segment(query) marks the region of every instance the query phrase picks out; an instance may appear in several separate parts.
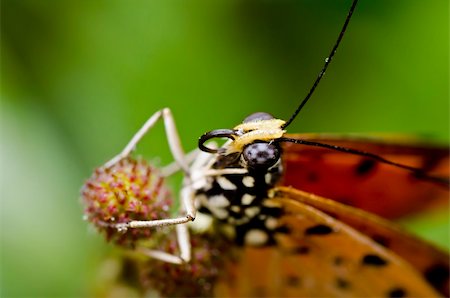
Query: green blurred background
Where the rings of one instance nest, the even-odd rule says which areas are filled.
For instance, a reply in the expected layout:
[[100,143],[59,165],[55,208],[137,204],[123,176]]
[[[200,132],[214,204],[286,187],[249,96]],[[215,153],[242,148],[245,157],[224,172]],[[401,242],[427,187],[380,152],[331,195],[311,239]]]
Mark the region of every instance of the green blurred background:
[[[268,111],[281,118],[287,118],[310,87],[337,36],[351,0],[241,1],[75,1],[3,0],[1,10],[1,201],[1,297],[79,297],[88,295],[103,257],[111,248],[82,221],[82,211],[78,197],[79,189],[94,167],[100,165],[119,151],[144,121],[154,112],[166,106],[172,109],[186,150],[194,148],[199,135],[208,130],[232,127],[251,112]],[[449,139],[449,4],[447,0],[424,1],[420,0],[364,1],[358,7],[338,54],[313,98],[290,128],[290,132],[394,132],[422,134],[445,145]],[[448,245],[448,217],[445,211],[411,223],[410,227],[444,247]],[[138,149],[147,156],[160,156],[162,163],[171,161],[161,124]]]

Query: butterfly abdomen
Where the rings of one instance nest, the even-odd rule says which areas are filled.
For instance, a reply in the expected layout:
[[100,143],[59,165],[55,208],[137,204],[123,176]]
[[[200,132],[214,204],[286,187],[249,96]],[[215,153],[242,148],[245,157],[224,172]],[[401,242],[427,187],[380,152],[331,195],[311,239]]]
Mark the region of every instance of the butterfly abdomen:
[[281,176],[282,168],[279,164],[267,170],[250,170],[245,174],[228,174],[212,177],[207,177],[207,181],[202,188],[198,189],[195,195],[200,204],[199,212],[212,216],[218,225],[218,229],[224,231],[226,235],[232,238],[240,245],[248,245],[261,246],[274,244],[274,232],[281,231],[278,225],[278,219],[281,214],[281,209],[276,206],[265,204],[268,197],[268,191],[274,186]]

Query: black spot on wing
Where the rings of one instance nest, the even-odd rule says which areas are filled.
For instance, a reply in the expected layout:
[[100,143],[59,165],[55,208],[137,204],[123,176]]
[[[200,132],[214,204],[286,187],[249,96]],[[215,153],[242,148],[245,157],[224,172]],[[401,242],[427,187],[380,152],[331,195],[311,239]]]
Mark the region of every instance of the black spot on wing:
[[336,286],[340,289],[346,289],[350,288],[350,282],[342,278],[338,277],[336,280]]
[[282,248],[282,251],[287,254],[292,255],[305,255],[309,253],[310,253],[311,250],[309,246],[301,245],[301,246],[286,248]]
[[345,260],[344,258],[340,256],[336,256],[333,261],[336,266],[339,266],[343,264]]
[[388,292],[387,297],[392,298],[398,298],[405,297],[407,295],[405,290],[403,288],[397,287],[392,289]]
[[300,284],[300,278],[298,276],[294,275],[291,275],[287,276],[285,281],[287,286],[292,287],[298,287]]
[[287,234],[291,233],[291,229],[289,227],[285,226],[280,226],[276,228],[275,231],[276,233]]
[[323,224],[318,224],[320,225],[313,226],[306,229],[304,233],[306,234],[304,235],[325,235],[329,234],[333,232],[333,230],[332,228],[328,226]]
[[427,281],[432,285],[438,290],[442,292],[444,292],[448,291],[448,285],[450,276],[449,267],[445,264],[436,264],[426,270],[424,274]]
[[296,248],[295,249],[295,253],[298,254],[302,254],[304,255],[309,253],[310,251],[310,247],[306,246],[300,246]]
[[364,159],[358,164],[355,170],[355,174],[358,176],[363,176],[367,175],[374,170],[376,165],[376,161],[372,159]]
[[306,180],[311,183],[314,183],[318,181],[319,179],[319,175],[315,172],[309,172],[306,177]]
[[367,254],[362,258],[362,262],[364,265],[373,266],[377,266],[382,267],[380,266],[385,266],[388,264],[387,260],[386,260],[379,256],[374,254]]
[[390,242],[386,237],[378,235],[374,235],[370,237],[377,243],[385,247],[388,247]]

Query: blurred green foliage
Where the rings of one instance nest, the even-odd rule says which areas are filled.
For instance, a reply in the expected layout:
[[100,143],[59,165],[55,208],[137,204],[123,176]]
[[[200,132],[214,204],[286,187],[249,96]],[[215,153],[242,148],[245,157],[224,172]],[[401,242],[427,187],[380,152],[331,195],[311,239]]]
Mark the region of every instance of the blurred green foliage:
[[[186,150],[194,148],[198,137],[205,131],[233,126],[251,112],[268,111],[281,118],[287,118],[310,87],[336,38],[351,1],[322,0],[246,1],[69,1],[3,0],[1,12],[1,153],[1,297],[86,297],[94,283],[99,264],[110,247],[81,220],[82,210],[78,198],[79,188],[93,169],[118,152],[136,130],[152,113],[166,106],[172,109]],[[422,1],[416,0],[362,1],[358,7],[338,54],[313,98],[290,128],[290,132],[395,132],[420,134],[442,143],[449,141],[449,53],[448,0]],[[138,149],[147,156],[160,156],[162,163],[171,161],[161,124]],[[448,216],[439,215],[437,224],[412,225],[418,231],[444,246],[448,246]]]

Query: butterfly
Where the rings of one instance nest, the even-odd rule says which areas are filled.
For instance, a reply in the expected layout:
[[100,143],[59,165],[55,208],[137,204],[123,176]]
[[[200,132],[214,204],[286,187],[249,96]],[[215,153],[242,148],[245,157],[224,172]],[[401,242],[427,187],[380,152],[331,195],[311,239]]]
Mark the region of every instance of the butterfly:
[[[328,296],[433,297],[448,294],[448,254],[405,232],[382,217],[393,218],[416,211],[426,205],[442,203],[448,195],[448,149],[329,138],[318,136],[287,135],[285,130],[309,99],[332,59],[341,40],[356,5],[355,0],[351,8],[337,41],[311,90],[288,121],[277,119],[266,113],[253,113],[233,129],[218,129],[206,133],[199,138],[199,149],[186,156],[182,148],[170,108],[155,113],[135,135],[122,152],[101,167],[85,185],[82,192],[87,218],[106,233],[107,237],[146,258],[136,257],[143,287],[157,289],[166,296],[288,296],[319,297]],[[140,140],[161,118],[164,122],[169,144],[175,163],[160,172],[144,163],[131,159],[130,155]],[[173,215],[167,210],[173,198],[165,189],[164,178],[177,171],[184,173],[180,196],[180,211]],[[156,227],[175,226],[175,232],[164,232]],[[217,138],[229,140],[220,146],[210,141]],[[387,186],[391,180],[397,178],[401,186]],[[333,201],[319,195],[333,197]]]

